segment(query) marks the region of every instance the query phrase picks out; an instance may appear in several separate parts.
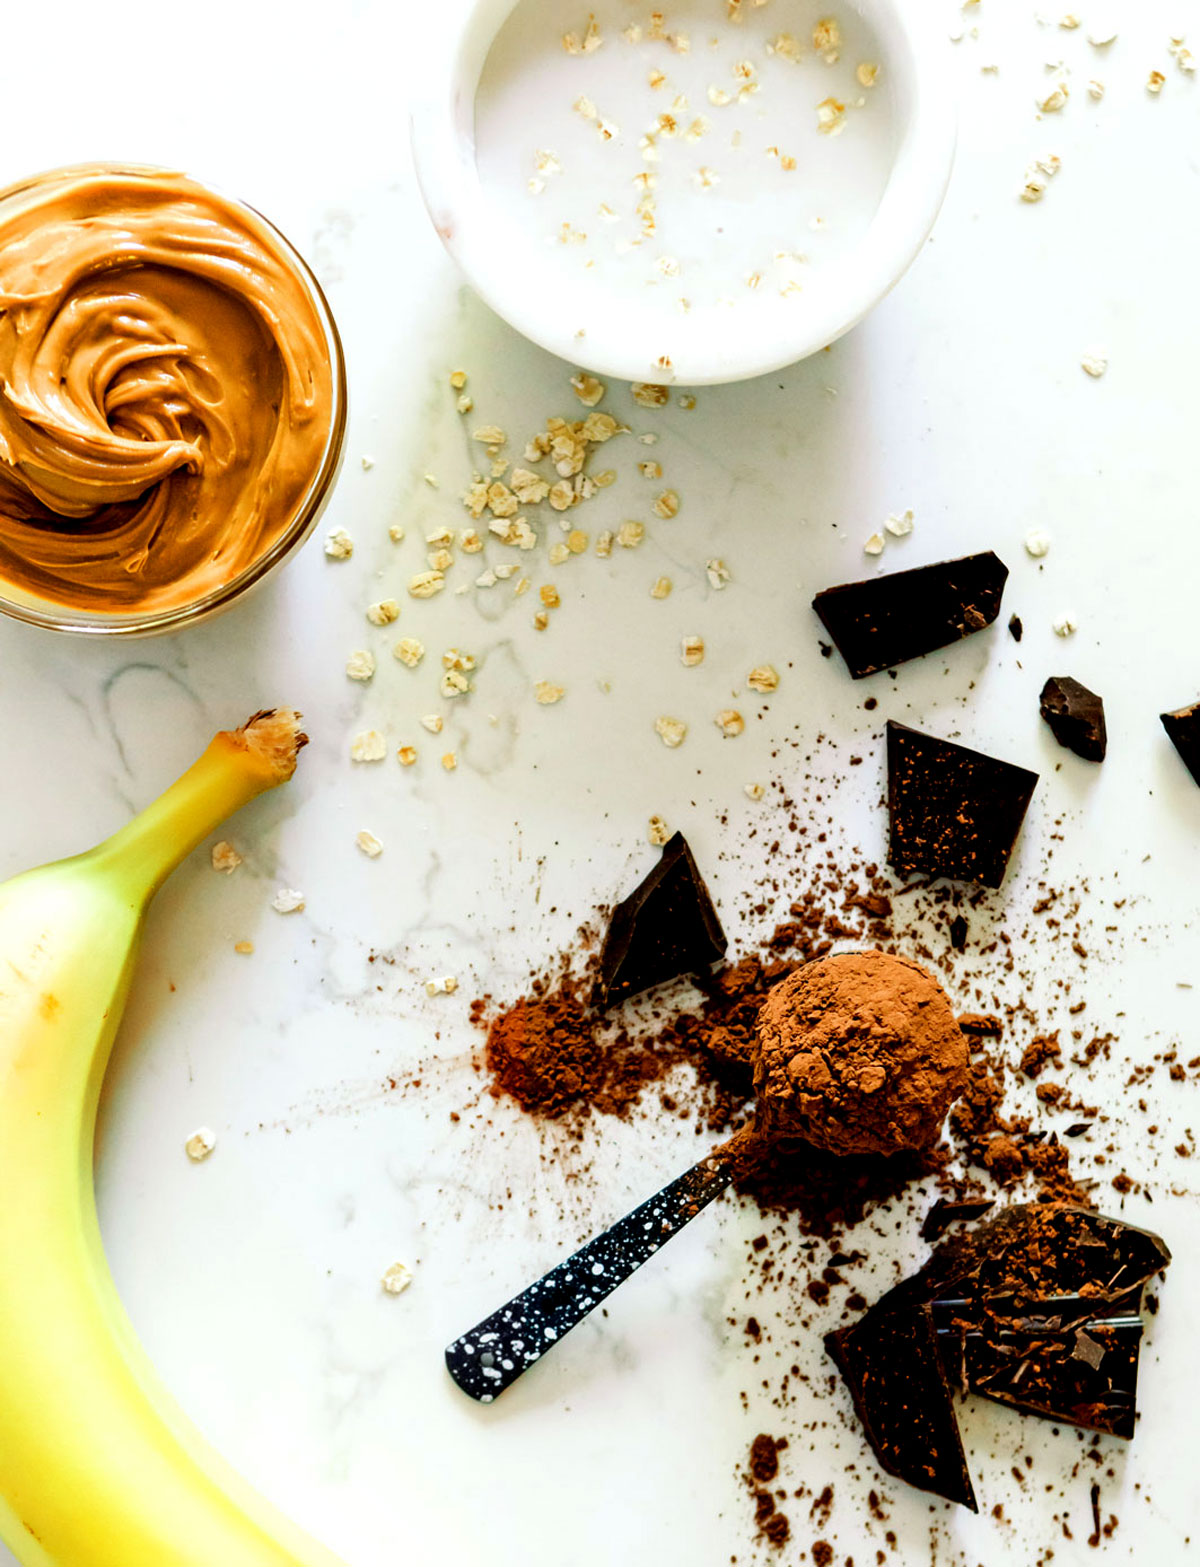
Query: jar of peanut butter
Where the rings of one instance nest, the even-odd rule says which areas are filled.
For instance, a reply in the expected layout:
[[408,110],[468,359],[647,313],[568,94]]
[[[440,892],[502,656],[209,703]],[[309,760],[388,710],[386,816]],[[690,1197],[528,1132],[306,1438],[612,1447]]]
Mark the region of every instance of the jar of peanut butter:
[[140,635],[187,625],[224,607],[265,579],[312,532],[340,464],[346,417],[345,367],[340,341],[327,301],[310,270],[286,239],[254,210],[178,173],[143,167],[88,165],[53,171],[0,192],[0,611],[57,630]]

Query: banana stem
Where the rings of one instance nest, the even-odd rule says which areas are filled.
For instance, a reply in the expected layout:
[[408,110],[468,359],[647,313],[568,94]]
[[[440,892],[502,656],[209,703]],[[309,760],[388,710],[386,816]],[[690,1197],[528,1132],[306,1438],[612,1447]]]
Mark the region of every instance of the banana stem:
[[238,730],[219,733],[196,762],[154,802],[86,856],[93,865],[99,865],[136,908],[144,906],[181,861],[228,816],[261,793],[293,776],[297,753],[308,740],[299,727],[299,713],[282,709],[257,714]]

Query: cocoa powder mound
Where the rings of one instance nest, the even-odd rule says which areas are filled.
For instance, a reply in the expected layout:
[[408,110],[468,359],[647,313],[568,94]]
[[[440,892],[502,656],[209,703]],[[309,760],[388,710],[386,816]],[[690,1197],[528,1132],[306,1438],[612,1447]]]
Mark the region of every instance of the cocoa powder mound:
[[886,1155],[928,1148],[936,1142],[949,1107],[965,1085],[968,1059],[966,1044],[941,985],[919,964],[877,950],[829,956],[799,969],[772,989],[759,1015],[759,1048],[755,1069],[759,1125],[767,1138],[792,1137],[836,1155]]

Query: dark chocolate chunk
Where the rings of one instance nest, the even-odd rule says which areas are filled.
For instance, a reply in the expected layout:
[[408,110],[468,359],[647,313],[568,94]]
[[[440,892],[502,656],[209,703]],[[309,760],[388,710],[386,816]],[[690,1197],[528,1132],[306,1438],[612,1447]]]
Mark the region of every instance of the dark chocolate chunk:
[[1014,641],[1019,643],[1022,639],[1023,635],[1023,623],[1019,616],[1014,613],[1010,618],[1008,624],[1008,630]]
[[956,916],[951,920],[949,929],[951,945],[954,950],[961,951],[965,950],[968,933],[968,922],[961,914]]
[[1020,767],[889,721],[887,726],[890,863],[903,873],[918,872],[997,887],[1001,885],[1038,776]]
[[1200,699],[1189,706],[1176,711],[1160,715],[1164,729],[1195,781],[1200,785]]
[[614,909],[602,949],[599,1000],[604,1007],[685,974],[707,975],[724,954],[728,943],[711,899],[683,835],[677,831],[664,848],[659,862],[639,886]]
[[1040,696],[1040,712],[1059,744],[1086,760],[1100,762],[1104,760],[1107,743],[1103,699],[1070,677],[1052,677],[1046,681]]
[[884,1471],[913,1485],[978,1511],[955,1414],[953,1396],[943,1365],[931,1311],[925,1305],[912,1311],[895,1312],[873,1308],[853,1327],[828,1333],[824,1343],[847,1385],[870,1446]]
[[1008,570],[993,552],[989,552],[833,587],[818,593],[812,604],[855,679],[861,678],[956,642],[991,624],[998,615]]
[[[954,1406],[947,1388],[957,1386],[1037,1416],[1129,1438],[1134,1432],[1142,1289],[1171,1259],[1161,1238],[1112,1218],[1067,1205],[1033,1204],[1008,1207],[993,1219],[941,1242],[924,1268],[889,1291],[852,1326],[829,1336],[827,1346],[847,1381],[876,1456],[887,1471],[970,1507],[974,1504],[956,1436],[945,1428]],[[935,1331],[939,1365],[932,1368],[927,1351],[929,1327]]]
[[994,1200],[988,1199],[954,1201],[938,1198],[926,1215],[920,1230],[921,1238],[929,1242],[938,1241],[952,1223],[979,1218],[994,1205]]

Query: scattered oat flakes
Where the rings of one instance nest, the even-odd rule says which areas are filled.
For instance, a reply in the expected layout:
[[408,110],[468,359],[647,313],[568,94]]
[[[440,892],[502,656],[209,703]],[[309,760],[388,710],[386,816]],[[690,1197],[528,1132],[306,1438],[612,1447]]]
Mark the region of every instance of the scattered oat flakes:
[[631,549],[636,548],[643,542],[645,535],[645,526],[641,522],[633,520],[627,520],[620,525],[617,531],[617,543],[623,548]]
[[465,554],[470,554],[480,553],[484,546],[484,541],[477,531],[472,529],[462,530],[459,536],[459,546]]
[[587,408],[593,408],[601,401],[605,394],[606,388],[595,376],[581,372],[570,377],[570,383],[579,401]]
[[388,533],[392,542],[397,544],[402,542],[407,534],[404,526],[400,524],[394,524],[389,526]]
[[710,558],[706,563],[706,574],[710,587],[717,591],[723,590],[731,579],[730,571],[724,561],[719,558]]
[[473,399],[470,395],[464,393],[460,395],[456,402],[456,411],[461,415],[465,415],[471,412],[474,406]]
[[378,626],[385,626],[395,621],[398,617],[400,612],[398,603],[395,599],[389,598],[372,603],[367,607],[366,616],[369,623]]
[[208,1158],[216,1146],[216,1137],[214,1132],[207,1127],[200,1127],[187,1138],[184,1145],[187,1156],[192,1162],[199,1163]]
[[472,689],[471,684],[467,676],[457,669],[446,670],[440,681],[440,690],[443,697],[452,698],[466,694]]
[[578,529],[573,529],[568,534],[565,541],[569,552],[573,554],[581,554],[586,552],[590,541],[589,536],[585,531]]
[[547,609],[558,608],[561,602],[558,588],[552,584],[545,584],[539,590],[539,596],[542,603]]
[[1052,623],[1052,629],[1057,636],[1065,638],[1074,634],[1078,628],[1078,621],[1073,612],[1066,611],[1059,614]]
[[441,592],[445,585],[444,571],[432,569],[412,576],[408,585],[408,593],[415,598],[430,598]]
[[449,383],[452,389],[460,391],[466,386],[467,380],[467,376],[466,372],[459,370],[452,372],[449,378]]
[[238,868],[243,862],[243,858],[229,841],[222,840],[213,845],[211,852],[211,864],[214,871],[230,874]]
[[1108,358],[1105,350],[1098,348],[1092,348],[1080,359],[1081,366],[1088,376],[1097,379],[1102,378],[1108,367]]
[[346,664],[346,674],[350,679],[360,682],[369,682],[375,674],[376,665],[374,656],[369,650],[355,650],[349,657]]
[[426,993],[431,997],[440,994],[454,994],[458,988],[458,981],[455,975],[447,975],[433,978],[426,981],[425,986]]
[[714,722],[725,738],[737,737],[743,733],[745,726],[745,722],[741,713],[734,709],[723,709],[715,717]]
[[793,63],[797,62],[801,58],[803,50],[801,45],[794,35],[782,31],[766,44],[766,53],[770,56],[775,56]]
[[405,767],[413,766],[417,759],[417,753],[416,748],[411,745],[403,745],[397,749],[397,757],[401,765]]
[[779,681],[779,676],[774,667],[768,664],[757,666],[751,670],[747,678],[747,685],[753,691],[765,694],[773,692],[778,689]]
[[662,816],[656,814],[650,816],[648,824],[648,840],[652,845],[661,846],[666,844],[670,836],[668,825]]
[[678,494],[673,490],[665,490],[654,500],[652,507],[655,515],[663,519],[670,519],[675,517],[678,513],[680,506]]
[[353,540],[343,528],[335,528],[327,535],[324,545],[324,553],[330,560],[345,560],[351,558],[354,548]]
[[1065,81],[1057,80],[1048,93],[1037,100],[1037,106],[1042,112],[1047,113],[1059,112],[1064,108],[1069,98],[1069,89]]
[[368,830],[364,829],[357,833],[355,841],[358,848],[369,858],[375,858],[382,854],[383,844],[377,836]]
[[1040,201],[1049,181],[1057,175],[1061,168],[1061,157],[1054,153],[1044,153],[1033,161],[1026,169],[1024,185],[1020,193],[1022,200],[1031,203]]
[[438,548],[427,553],[427,561],[430,569],[444,574],[453,565],[454,557],[450,550],[443,548]]
[[687,732],[687,725],[679,719],[667,716],[661,716],[655,720],[654,728],[665,747],[673,749],[678,748],[682,744]]
[[535,683],[534,690],[535,699],[539,705],[553,705],[560,701],[565,694],[565,688],[561,685],[546,680],[542,680]]
[[557,541],[549,547],[547,554],[548,563],[552,566],[557,566],[566,562],[570,557],[571,553],[566,543],[562,541]]
[[1081,20],[1077,13],[1066,13],[1059,19],[1058,26],[1064,30],[1076,30],[1081,24]]
[[814,25],[812,33],[812,44],[815,51],[823,56],[825,62],[831,64],[836,63],[841,43],[840,27],[835,18],[829,17],[820,20]]
[[388,1267],[381,1278],[381,1284],[384,1291],[391,1295],[398,1295],[408,1288],[412,1280],[412,1274],[409,1268],[401,1262],[397,1262]]
[[879,64],[864,62],[859,64],[856,70],[856,77],[859,83],[865,88],[872,88],[878,79],[880,69]]
[[749,782],[743,786],[744,794],[751,800],[756,802],[763,800],[765,793],[765,786],[760,782]]
[[393,653],[395,658],[407,667],[415,669],[419,665],[425,654],[425,648],[421,640],[411,637],[405,637],[398,640],[393,647]]
[[249,940],[240,940],[235,942],[233,950],[240,955],[251,955],[254,951],[254,943]]
[[897,538],[906,537],[912,533],[914,525],[914,511],[910,508],[899,514],[889,514],[885,520],[884,527],[886,533]]
[[720,176],[710,166],[701,166],[693,173],[693,182],[701,189],[710,189],[720,182]]
[[304,894],[299,890],[288,888],[280,888],[272,899],[272,908],[277,912],[284,915],[296,912],[302,912],[305,908],[305,901]]
[[1186,47],[1183,36],[1171,37],[1168,47],[1169,52],[1175,60],[1178,68],[1184,74],[1194,74],[1196,70],[1196,61],[1190,50]]
[[1101,22],[1093,21],[1090,25],[1087,32],[1088,42],[1095,47],[1101,48],[1106,47],[1116,40],[1117,34],[1116,28],[1107,18]]
[[604,530],[597,537],[595,552],[598,558],[608,559],[611,555],[614,541],[614,534],[608,530]]
[[435,734],[442,732],[443,726],[443,719],[439,714],[424,715],[420,720],[423,727],[430,733]]
[[375,457],[368,455],[363,455],[360,460],[362,470],[365,472],[371,471],[375,465]]
[[694,667],[703,662],[705,651],[705,642],[700,636],[692,635],[683,637],[681,644],[681,661],[687,667]]
[[644,479],[651,480],[661,479],[663,471],[661,465],[655,461],[644,461],[638,463],[638,469]]
[[837,135],[844,129],[845,121],[846,105],[831,95],[817,105],[818,131],[825,135]]
[[1033,558],[1042,558],[1048,553],[1051,542],[1051,536],[1046,532],[1039,529],[1032,529],[1027,532],[1025,539],[1025,550]]
[[350,751],[351,759],[356,762],[375,762],[383,759],[386,754],[386,742],[382,733],[376,730],[365,730],[357,734],[352,741]]
[[1106,90],[1104,82],[1095,78],[1088,80],[1087,89],[1090,97],[1096,100],[1101,100],[1104,96]]
[[1149,94],[1155,96],[1160,94],[1165,83],[1165,74],[1154,68],[1149,74],[1146,85],[1146,89]]
[[677,399],[679,407],[686,411],[691,411],[695,409],[697,401],[695,396],[689,393],[681,393]]
[[457,769],[458,761],[456,753],[452,751],[444,754],[440,759],[442,768],[447,772],[451,772]]
[[659,384],[634,382],[631,386],[631,393],[636,403],[640,406],[648,408],[656,408],[665,406],[669,400],[669,388]]
[[657,600],[664,600],[669,596],[672,590],[672,580],[665,576],[659,576],[650,588],[650,596]]
[[472,439],[479,444],[498,447],[504,445],[507,440],[506,432],[498,426],[492,425],[486,425],[480,427],[473,432]]
[[884,536],[878,532],[874,532],[867,539],[863,546],[863,553],[873,557],[882,554],[885,544]]

